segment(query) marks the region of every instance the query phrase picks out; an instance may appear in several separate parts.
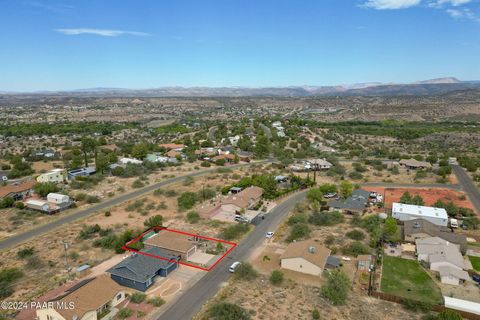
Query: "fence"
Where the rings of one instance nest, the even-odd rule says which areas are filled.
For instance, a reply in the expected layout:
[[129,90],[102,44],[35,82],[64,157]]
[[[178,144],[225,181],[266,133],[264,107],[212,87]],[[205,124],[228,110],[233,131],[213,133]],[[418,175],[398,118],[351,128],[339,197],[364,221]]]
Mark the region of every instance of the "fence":
[[[379,299],[391,302],[402,304],[404,304],[406,299],[405,299],[401,297],[377,291],[371,291],[369,296]],[[475,320],[480,320],[480,316],[479,314],[475,314],[459,310],[451,309],[450,309],[456,312],[461,315],[464,319]],[[444,306],[442,305],[435,305],[431,307],[431,311],[440,312],[449,309]]]

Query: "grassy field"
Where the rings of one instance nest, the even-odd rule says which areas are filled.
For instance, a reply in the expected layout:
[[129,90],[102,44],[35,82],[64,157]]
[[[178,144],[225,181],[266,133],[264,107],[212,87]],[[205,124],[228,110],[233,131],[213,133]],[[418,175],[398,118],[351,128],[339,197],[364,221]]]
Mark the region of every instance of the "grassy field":
[[480,257],[472,256],[468,256],[473,268],[477,271],[480,271]]
[[386,293],[396,295],[402,297],[434,304],[442,303],[442,296],[440,290],[427,273],[422,268],[416,260],[411,260],[395,257],[385,256],[383,260],[383,268],[381,286],[381,290]]

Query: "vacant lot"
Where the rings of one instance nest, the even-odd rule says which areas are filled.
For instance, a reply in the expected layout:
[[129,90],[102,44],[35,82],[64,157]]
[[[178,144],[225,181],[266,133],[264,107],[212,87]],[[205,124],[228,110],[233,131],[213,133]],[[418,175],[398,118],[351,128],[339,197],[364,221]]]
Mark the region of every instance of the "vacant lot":
[[442,302],[441,292],[429,275],[425,272],[416,260],[410,260],[396,257],[384,256],[383,265],[381,286],[381,290],[386,293],[402,297],[421,301],[433,304],[438,304]]
[[438,199],[445,203],[453,202],[456,206],[467,208],[474,210],[474,208],[472,204],[466,196],[464,192],[449,189],[439,188],[392,188],[372,187],[368,187],[367,190],[383,193],[386,207],[390,208],[393,202],[398,202],[403,194],[407,191],[412,195],[410,196],[420,195],[423,199],[426,206],[432,206]]

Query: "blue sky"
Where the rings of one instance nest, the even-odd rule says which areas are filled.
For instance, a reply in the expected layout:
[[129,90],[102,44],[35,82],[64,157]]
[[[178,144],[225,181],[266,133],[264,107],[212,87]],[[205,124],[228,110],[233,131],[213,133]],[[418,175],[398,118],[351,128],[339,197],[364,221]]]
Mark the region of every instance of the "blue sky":
[[145,88],[165,86],[253,86],[326,85],[363,82],[406,82],[446,76],[455,76],[462,80],[480,80],[480,0],[189,0],[150,0],[84,0],[78,1],[0,0],[0,91],[60,90],[99,87]]

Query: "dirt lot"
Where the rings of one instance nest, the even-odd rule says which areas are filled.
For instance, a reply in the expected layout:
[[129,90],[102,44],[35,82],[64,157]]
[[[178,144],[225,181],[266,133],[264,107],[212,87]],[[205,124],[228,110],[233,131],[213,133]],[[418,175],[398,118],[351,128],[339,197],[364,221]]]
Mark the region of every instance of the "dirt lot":
[[421,188],[395,188],[373,187],[366,188],[370,191],[381,192],[384,196],[385,206],[388,208],[392,206],[392,202],[398,202],[403,194],[404,192],[408,191],[412,196],[419,195],[422,197],[425,202],[425,205],[430,206],[434,204],[437,200],[441,200],[447,203],[451,201],[458,206],[467,208],[474,209],[473,204],[469,201],[464,192],[457,191],[448,189],[436,188],[427,188],[429,189]]
[[312,319],[312,310],[316,308],[320,313],[320,319],[354,320],[421,319],[421,314],[410,313],[397,304],[371,298],[351,292],[346,305],[342,306],[333,306],[326,300],[320,296],[320,290],[318,286],[298,284],[288,279],[280,286],[272,286],[266,276],[262,275],[255,280],[250,282],[240,281],[232,281],[223,289],[219,292],[211,303],[206,305],[194,319],[204,319],[208,306],[215,302],[224,301],[236,304],[247,309],[254,319]]

